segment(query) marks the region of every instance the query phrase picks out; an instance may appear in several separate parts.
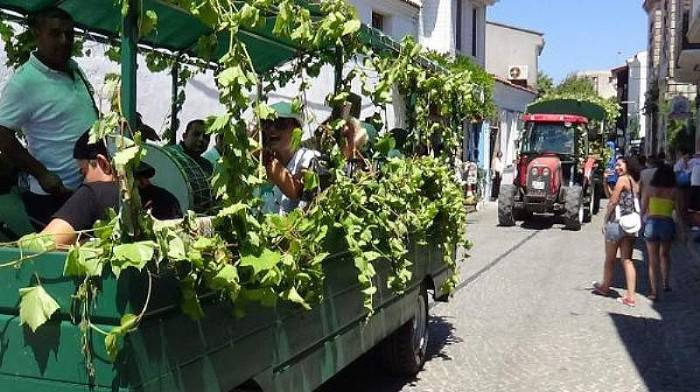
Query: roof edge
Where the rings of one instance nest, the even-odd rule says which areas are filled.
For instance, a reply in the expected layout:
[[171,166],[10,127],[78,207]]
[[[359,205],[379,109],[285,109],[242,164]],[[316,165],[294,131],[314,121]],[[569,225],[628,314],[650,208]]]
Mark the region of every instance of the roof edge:
[[519,31],[531,34],[541,36],[539,37],[544,37],[544,33],[529,29],[516,26],[510,25],[504,23],[492,21],[486,21],[487,24],[491,24],[492,25],[510,29]]

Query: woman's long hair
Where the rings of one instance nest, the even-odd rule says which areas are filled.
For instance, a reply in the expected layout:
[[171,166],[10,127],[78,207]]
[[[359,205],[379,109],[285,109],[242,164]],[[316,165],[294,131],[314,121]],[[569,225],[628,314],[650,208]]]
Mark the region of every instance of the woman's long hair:
[[656,170],[651,180],[650,184],[652,187],[665,188],[674,188],[676,185],[676,177],[672,167],[666,164],[661,164]]
[[637,158],[632,156],[622,156],[617,159],[625,163],[626,167],[626,174],[631,176],[635,181],[639,181],[640,177],[641,168],[639,162]]

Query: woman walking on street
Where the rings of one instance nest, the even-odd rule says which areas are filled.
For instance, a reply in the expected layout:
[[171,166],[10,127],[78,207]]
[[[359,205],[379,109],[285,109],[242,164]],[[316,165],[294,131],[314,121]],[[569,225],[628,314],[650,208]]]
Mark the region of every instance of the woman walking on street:
[[[610,294],[610,286],[612,282],[615,261],[619,249],[626,279],[627,293],[619,301],[628,306],[635,306],[636,272],[632,257],[633,247],[640,227],[628,226],[623,227],[620,223],[621,217],[639,213],[639,203],[638,199],[639,189],[639,169],[634,161],[622,156],[616,162],[615,169],[618,179],[608,203],[604,220],[603,232],[605,239],[605,257],[603,277],[602,281],[593,283],[594,293],[606,296]],[[642,226],[640,221],[638,226]]]
[[651,181],[649,190],[644,194],[642,216],[647,216],[644,234],[648,253],[650,290],[649,300],[657,300],[657,287],[659,264],[662,286],[665,292],[670,290],[669,284],[670,252],[676,230],[673,214],[679,204],[680,195],[676,187],[676,178],[673,170],[670,166],[663,164],[658,168]]

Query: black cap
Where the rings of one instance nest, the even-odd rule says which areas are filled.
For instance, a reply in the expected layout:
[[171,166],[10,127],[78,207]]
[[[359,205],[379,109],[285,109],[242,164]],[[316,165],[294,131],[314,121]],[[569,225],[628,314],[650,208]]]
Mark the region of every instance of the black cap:
[[100,139],[96,143],[92,144],[89,143],[89,129],[78,139],[74,147],[73,154],[74,159],[87,160],[92,160],[96,159],[98,155],[102,155],[109,158],[109,155],[104,141]]

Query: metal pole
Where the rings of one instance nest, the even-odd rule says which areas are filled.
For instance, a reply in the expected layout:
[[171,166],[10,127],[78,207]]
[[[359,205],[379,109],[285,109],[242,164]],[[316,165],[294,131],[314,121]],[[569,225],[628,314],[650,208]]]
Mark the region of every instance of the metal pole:
[[138,29],[137,24],[138,6],[138,2],[134,0],[128,0],[129,8],[127,15],[122,18],[121,45],[121,98],[121,104],[122,114],[126,119],[129,125],[129,129],[128,134],[135,130],[136,124],[136,90],[137,68],[137,51]]
[[180,63],[176,60],[171,70],[171,114],[170,127],[167,137],[169,145],[176,144],[176,138],[177,130],[179,127],[178,113],[179,111],[178,98],[179,92],[179,77]]

